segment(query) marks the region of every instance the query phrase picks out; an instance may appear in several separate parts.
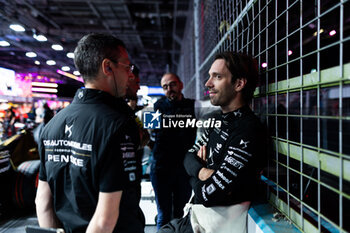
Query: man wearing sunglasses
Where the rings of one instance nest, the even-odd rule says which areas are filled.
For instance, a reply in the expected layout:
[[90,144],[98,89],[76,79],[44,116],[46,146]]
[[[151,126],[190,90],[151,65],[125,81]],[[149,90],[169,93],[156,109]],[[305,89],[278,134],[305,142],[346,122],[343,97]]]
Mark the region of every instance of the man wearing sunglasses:
[[128,85],[129,79],[133,77],[128,54],[122,41],[110,35],[98,34],[90,34],[85,36],[79,41],[75,51],[74,61],[85,82],[85,88],[77,91],[73,101],[69,106],[59,112],[44,128],[39,145],[41,163],[36,203],[38,220],[41,227],[62,227],[67,232],[144,232],[138,200],[137,185],[137,173],[135,152],[139,143],[137,127],[134,120],[129,113],[129,108],[124,100]]

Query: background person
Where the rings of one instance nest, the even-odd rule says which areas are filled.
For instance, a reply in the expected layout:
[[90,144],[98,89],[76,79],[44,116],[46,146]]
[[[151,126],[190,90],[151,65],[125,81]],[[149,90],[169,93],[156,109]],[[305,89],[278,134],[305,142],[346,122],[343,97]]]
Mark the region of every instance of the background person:
[[137,110],[138,110],[137,101],[138,100],[137,93],[140,88],[140,83],[139,70],[137,66],[133,65],[134,67],[132,71],[133,76],[134,77],[129,80],[129,84],[126,93],[126,100],[131,110],[131,115],[134,119],[138,127],[138,129],[140,140],[140,145],[137,149],[136,151],[137,165],[137,171],[138,175],[137,176],[138,180],[139,200],[141,199],[141,190],[142,168],[142,160],[144,151],[144,147],[148,142],[150,138],[150,136],[147,130],[143,128],[143,125],[140,119],[136,114]]
[[[188,181],[189,178],[184,168],[183,163],[184,157],[189,148],[193,145],[196,135],[196,128],[186,128],[175,127],[171,128],[163,128],[155,130],[155,143],[153,149],[153,161],[151,167],[151,180],[155,193],[158,214],[157,221],[157,225],[158,229],[162,226],[167,223],[173,218],[179,218],[183,216],[183,208],[190,198],[191,192],[191,187]],[[182,93],[183,84],[177,75],[172,73],[167,73],[162,76],[161,83],[165,96],[157,101],[154,105],[154,111],[158,111],[164,115],[172,115],[177,114],[190,115],[194,117],[194,100],[185,98]],[[179,117],[172,120],[181,120]]]

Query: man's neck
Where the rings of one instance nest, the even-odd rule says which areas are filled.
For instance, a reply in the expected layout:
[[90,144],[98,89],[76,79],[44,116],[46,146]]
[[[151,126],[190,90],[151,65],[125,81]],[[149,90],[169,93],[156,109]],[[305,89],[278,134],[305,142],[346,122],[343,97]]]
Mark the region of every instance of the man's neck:
[[91,81],[85,83],[85,88],[94,89],[100,90],[108,93],[112,95],[113,96],[117,97],[121,97],[122,96],[117,96],[116,90],[112,88],[111,87],[107,81],[108,80],[104,77],[99,76]]
[[221,106],[221,109],[223,113],[233,112],[234,111],[244,106],[246,104],[243,100],[241,101],[234,101],[228,105],[226,106]]

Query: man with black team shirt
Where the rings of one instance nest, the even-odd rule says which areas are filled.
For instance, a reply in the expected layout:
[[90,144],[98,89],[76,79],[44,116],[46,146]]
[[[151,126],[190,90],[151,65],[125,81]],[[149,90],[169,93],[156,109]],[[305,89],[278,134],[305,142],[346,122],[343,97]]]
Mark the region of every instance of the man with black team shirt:
[[126,49],[122,41],[110,35],[96,34],[89,34],[80,40],[76,49],[74,61],[84,79],[86,89],[79,89],[70,105],[58,113],[47,125],[43,131],[39,147],[41,158],[41,164],[36,202],[38,219],[40,227],[63,227],[66,232],[144,232],[137,194],[137,173],[135,151],[139,143],[139,136],[135,122],[129,113],[129,108],[122,97],[125,96],[132,70]]
[[230,52],[224,52],[217,55],[209,71],[209,78],[205,85],[208,89],[211,103],[216,106],[220,106],[222,113],[216,118],[222,121],[221,128],[207,128],[203,135],[185,156],[184,165],[187,172],[191,177],[190,182],[194,192],[193,204],[189,217],[179,221],[175,221],[164,227],[158,232],[192,232],[241,233],[246,232],[246,221],[248,208],[255,195],[260,173],[264,166],[266,158],[266,132],[259,120],[250,109],[249,105],[256,87],[258,78],[257,62],[249,56],[242,54]]

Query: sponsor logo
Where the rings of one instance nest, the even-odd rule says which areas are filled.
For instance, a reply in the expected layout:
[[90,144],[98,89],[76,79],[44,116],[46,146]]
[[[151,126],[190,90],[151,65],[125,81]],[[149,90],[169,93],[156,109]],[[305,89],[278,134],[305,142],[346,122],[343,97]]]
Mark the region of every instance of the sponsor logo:
[[195,148],[192,148],[188,151],[191,153],[195,152],[196,151]]
[[232,150],[237,151],[246,155],[247,155],[251,157],[252,155],[249,153],[239,148],[235,147],[229,146],[229,149]]
[[121,147],[121,150],[124,151],[129,150],[133,150],[135,148],[131,147]]
[[209,201],[208,200],[205,193],[206,193],[205,186],[203,185],[201,189],[203,190],[201,190],[202,192],[202,196],[205,201]]
[[217,175],[228,184],[229,184],[233,181],[231,180],[230,180],[226,177],[225,177],[223,173],[219,171],[217,171]]
[[80,91],[78,94],[78,98],[81,99],[82,99],[84,95],[83,92],[84,91]]
[[71,137],[72,133],[72,130],[71,130],[73,126],[72,124],[71,126],[65,125],[65,133],[66,135],[68,131],[68,137]]
[[74,164],[74,165],[79,167],[83,167],[84,163],[84,160],[82,159],[77,158],[72,155],[66,155],[52,154],[48,154],[47,157],[47,161],[54,162],[67,163],[71,162],[70,163]]
[[238,110],[234,112],[234,115],[240,117],[242,116],[242,112],[241,114],[240,110]]
[[225,186],[221,183],[222,182],[218,180],[215,175],[213,176],[212,176],[215,183],[223,190],[225,189]]
[[206,189],[206,190],[208,194],[209,195],[213,193],[216,189],[214,185],[215,184],[210,184]]
[[220,134],[221,130],[218,128],[214,128],[214,131],[218,134]]
[[219,167],[222,169],[224,169],[228,172],[235,177],[238,175],[233,171],[224,165],[224,166]]
[[127,167],[123,170],[126,171],[135,171],[137,169],[136,166],[130,166],[132,167]]
[[248,162],[248,160],[241,156],[237,154],[232,151],[228,151],[228,154],[232,156],[233,154],[236,158],[237,157],[241,159],[246,162]]
[[88,151],[92,151],[92,145],[90,144],[82,143],[74,141],[64,140],[43,140],[43,142],[46,150],[49,147],[53,147],[62,146],[71,147],[76,149]]
[[135,157],[135,153],[133,152],[123,152],[122,154],[123,158],[134,158]]
[[240,162],[236,160],[232,157],[228,155],[224,158],[224,161],[226,161],[233,166],[239,169],[240,169],[245,166]]
[[131,181],[135,181],[136,179],[136,177],[135,173],[129,173],[129,180]]
[[161,112],[160,114],[158,109],[156,112],[144,112],[143,117],[143,124],[145,129],[160,129],[161,127]]
[[243,145],[242,149],[248,148],[247,147],[247,143],[248,145],[249,141],[246,141],[246,142],[242,139],[241,138],[240,145]]

